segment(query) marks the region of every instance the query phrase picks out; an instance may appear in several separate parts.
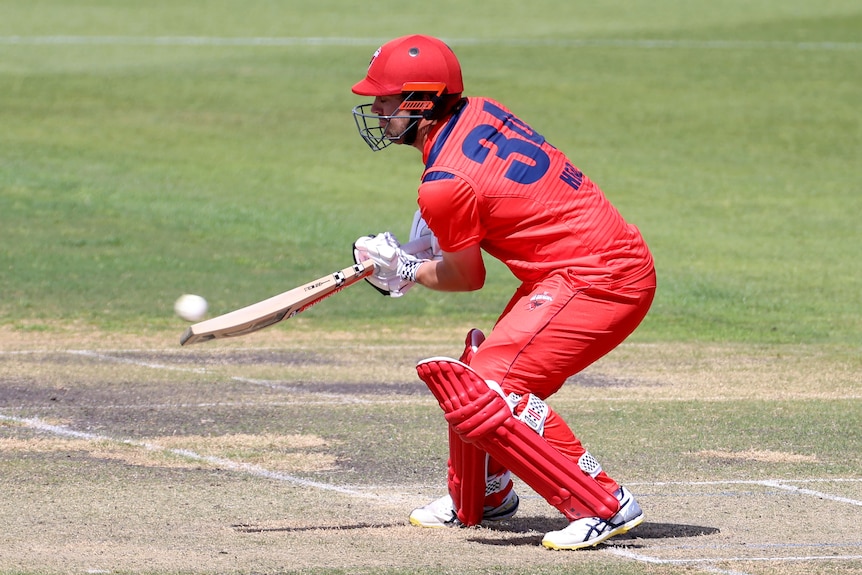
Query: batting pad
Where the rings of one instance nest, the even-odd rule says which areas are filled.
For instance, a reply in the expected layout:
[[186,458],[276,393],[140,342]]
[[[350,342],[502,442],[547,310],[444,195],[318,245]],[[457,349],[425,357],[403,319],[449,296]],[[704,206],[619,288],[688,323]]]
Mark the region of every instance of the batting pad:
[[417,373],[426,384],[439,403],[451,428],[465,441],[486,452],[519,477],[571,521],[586,517],[610,518],[619,510],[619,502],[592,477],[550,445],[523,421],[513,416],[506,400],[467,365],[451,358],[435,357],[421,361],[417,366]]
[[450,454],[448,474],[448,486],[459,521],[466,526],[473,526],[482,523],[484,508],[484,502],[486,491],[486,454],[475,445],[465,442],[450,425],[449,430],[449,438]]

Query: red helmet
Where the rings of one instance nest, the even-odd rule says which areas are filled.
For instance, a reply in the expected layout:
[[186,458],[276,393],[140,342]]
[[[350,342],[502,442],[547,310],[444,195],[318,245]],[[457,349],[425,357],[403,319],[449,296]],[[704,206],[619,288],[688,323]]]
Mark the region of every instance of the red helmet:
[[412,83],[444,83],[446,94],[460,94],[463,90],[463,83],[460,65],[453,51],[441,40],[427,35],[412,35],[394,39],[381,46],[373,55],[365,78],[353,86],[352,90],[355,94],[367,96],[383,96],[401,94],[404,90],[404,85]]

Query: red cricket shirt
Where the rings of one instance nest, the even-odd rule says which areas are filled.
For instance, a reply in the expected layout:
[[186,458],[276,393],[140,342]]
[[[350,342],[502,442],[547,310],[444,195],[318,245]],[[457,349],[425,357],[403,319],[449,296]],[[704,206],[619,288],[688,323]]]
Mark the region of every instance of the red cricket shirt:
[[488,253],[504,262],[521,282],[533,283],[558,270],[567,269],[591,284],[612,287],[636,281],[652,272],[652,257],[638,229],[627,223],[596,185],[568,160],[565,155],[499,103],[486,98],[468,98],[466,104],[451,118],[432,132],[423,150],[424,171],[419,189],[418,203],[423,217],[436,236],[443,251],[455,252],[477,243]]

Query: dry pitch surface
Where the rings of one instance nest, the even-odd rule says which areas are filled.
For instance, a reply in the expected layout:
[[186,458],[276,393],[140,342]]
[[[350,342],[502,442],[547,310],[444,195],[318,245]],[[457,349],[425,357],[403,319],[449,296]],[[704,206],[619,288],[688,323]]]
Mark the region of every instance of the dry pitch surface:
[[[174,332],[141,339],[85,333],[0,333],[0,572],[79,573],[139,572],[170,573],[337,571],[347,573],[602,573],[719,573],[730,574],[862,573],[862,472],[833,476],[824,472],[818,454],[771,449],[694,449],[662,462],[649,445],[661,441],[631,430],[632,440],[644,444],[626,460],[615,456],[612,442],[600,457],[632,490],[644,506],[648,520],[636,530],[592,551],[550,552],[539,545],[544,532],[565,525],[559,515],[521,483],[522,508],[513,520],[473,529],[422,530],[406,524],[408,510],[440,495],[445,480],[445,431],[439,409],[412,369],[418,359],[432,355],[459,355],[463,330],[414,334],[402,340],[360,342],[353,336],[276,329],[239,340],[179,348]],[[735,346],[627,344],[570,382],[551,402],[563,415],[596,424],[583,432],[586,443],[627,433],[602,430],[602,417],[621,421],[618,406],[705,403],[835,400],[859,408],[858,362],[819,358],[803,348],[751,349]],[[679,420],[666,433],[697,433]],[[702,468],[729,470],[707,478]]]

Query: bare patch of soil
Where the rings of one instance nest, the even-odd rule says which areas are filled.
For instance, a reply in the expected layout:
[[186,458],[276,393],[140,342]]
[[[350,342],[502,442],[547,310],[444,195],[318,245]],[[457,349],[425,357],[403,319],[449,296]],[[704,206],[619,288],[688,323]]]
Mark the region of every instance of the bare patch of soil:
[[714,459],[753,461],[772,463],[803,463],[801,462],[813,463],[817,461],[817,455],[807,455],[791,453],[778,452],[766,450],[749,449],[749,450],[737,452],[718,450],[703,450],[696,453],[699,457]]
[[[445,487],[445,423],[433,398],[415,376],[415,360],[432,355],[458,355],[465,330],[414,333],[377,342],[347,334],[285,333],[180,349],[174,333],[138,337],[86,331],[30,332],[5,328],[0,330],[0,517],[0,572],[257,573],[498,573],[678,575],[706,568],[751,575],[842,572],[859,573],[858,561],[844,558],[862,555],[856,529],[862,481],[827,482],[839,448],[856,458],[859,445],[839,426],[808,427],[808,433],[834,433],[816,448],[725,450],[703,442],[703,424],[729,415],[713,406],[822,401],[833,408],[822,417],[831,418],[858,399],[858,359],[839,350],[800,346],[751,348],[713,345],[627,344],[571,380],[553,400],[594,426],[588,441],[620,446],[627,455],[612,461],[648,513],[645,524],[597,549],[574,553],[552,553],[539,546],[543,533],[566,525],[563,517],[520,482],[521,508],[513,520],[472,529],[421,530],[407,525],[408,511],[441,495]],[[789,469],[798,477],[822,483],[800,483],[798,491],[745,478]],[[642,428],[638,419],[660,409],[668,417],[653,429]],[[774,424],[767,409],[749,429],[769,429]],[[707,405],[702,411],[674,411],[675,403]],[[79,435],[56,434],[47,425],[58,425]],[[721,420],[712,429],[733,433]],[[699,422],[685,419],[685,412],[703,416]],[[835,561],[803,559],[835,555]],[[711,471],[703,478],[700,463]]]

